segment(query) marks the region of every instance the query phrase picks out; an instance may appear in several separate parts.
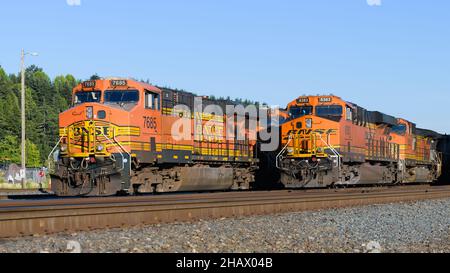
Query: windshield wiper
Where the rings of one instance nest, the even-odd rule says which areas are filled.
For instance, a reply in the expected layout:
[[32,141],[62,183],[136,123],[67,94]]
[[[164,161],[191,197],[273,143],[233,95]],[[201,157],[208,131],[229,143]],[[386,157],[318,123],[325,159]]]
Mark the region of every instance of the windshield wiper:
[[122,101],[125,94],[124,92],[121,92],[121,97],[120,98],[116,103],[121,106],[123,101]]

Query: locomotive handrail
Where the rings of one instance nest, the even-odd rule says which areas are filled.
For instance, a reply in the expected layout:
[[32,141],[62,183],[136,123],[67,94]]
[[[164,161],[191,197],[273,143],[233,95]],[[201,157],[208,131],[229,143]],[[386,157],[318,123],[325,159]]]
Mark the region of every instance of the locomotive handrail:
[[[50,164],[51,160],[51,157],[54,153],[64,137],[60,137],[58,142],[57,143],[51,151],[49,155],[48,156],[47,161],[48,159],[48,167],[50,171],[51,168]],[[65,134],[66,134],[67,127],[64,128]]]
[[131,155],[116,139],[115,132],[114,135],[113,139],[116,143],[124,152],[128,154],[130,161],[131,159]]
[[[115,135],[115,130],[113,134],[113,137],[114,143],[103,131],[102,134],[112,145],[117,144],[123,151],[129,155],[129,160],[131,160],[131,154],[126,151],[122,145],[116,140]],[[123,153],[119,151],[119,152],[122,157],[122,167],[120,171],[124,170],[125,168],[125,158]],[[131,165],[130,163],[130,167],[131,169]]]
[[433,156],[436,160],[437,170],[438,173],[437,174],[439,177],[442,173],[442,153],[438,152],[435,150],[431,150],[432,154],[432,158]]
[[[124,170],[125,169],[124,158],[123,153],[119,151],[119,152],[122,157],[122,167],[120,171]],[[103,133],[102,134],[110,143],[114,145],[114,142],[108,137]]]
[[398,164],[399,164],[398,168],[400,171],[401,179],[399,179],[399,181],[403,182],[405,178],[406,168],[406,163],[404,159],[400,159]]
[[339,169],[340,171],[341,163],[341,156],[339,152],[322,138],[321,134],[319,134],[319,137],[322,142],[332,151],[337,158],[338,159],[337,166]]
[[59,145],[64,137],[60,137],[60,138],[59,140],[50,153],[47,159],[50,160],[50,159],[52,155],[55,151],[56,149]]
[[286,150],[288,146],[292,140],[293,139],[293,135],[291,134],[290,133],[289,138],[287,143],[277,156],[276,159],[276,167],[279,169],[281,169],[279,165],[279,158],[282,157],[283,154]]

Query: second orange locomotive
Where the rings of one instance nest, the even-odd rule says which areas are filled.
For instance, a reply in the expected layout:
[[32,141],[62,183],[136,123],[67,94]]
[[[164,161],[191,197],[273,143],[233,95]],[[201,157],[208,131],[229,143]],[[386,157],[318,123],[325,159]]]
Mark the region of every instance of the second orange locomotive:
[[334,185],[374,184],[421,183],[427,183],[435,181],[441,174],[442,163],[441,156],[436,150],[438,134],[432,131],[416,128],[415,124],[403,119],[399,119],[379,112],[368,111],[360,106],[343,100],[336,96],[302,96],[290,103],[287,108],[290,117],[282,126],[282,142],[283,148],[277,158],[277,166],[282,172],[281,181],[287,188],[320,187],[326,187]]

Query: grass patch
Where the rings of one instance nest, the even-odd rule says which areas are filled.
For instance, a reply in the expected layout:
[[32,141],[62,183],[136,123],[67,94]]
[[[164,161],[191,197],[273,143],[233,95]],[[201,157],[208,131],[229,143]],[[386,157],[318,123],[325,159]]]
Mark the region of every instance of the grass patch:
[[[11,184],[4,181],[0,181],[0,190],[21,190],[22,188],[22,187],[21,183]],[[30,181],[27,181],[25,184],[25,189],[28,190],[36,190],[40,189],[40,187],[39,183],[34,182]],[[47,189],[49,186],[47,182],[46,182],[42,184],[43,189]]]

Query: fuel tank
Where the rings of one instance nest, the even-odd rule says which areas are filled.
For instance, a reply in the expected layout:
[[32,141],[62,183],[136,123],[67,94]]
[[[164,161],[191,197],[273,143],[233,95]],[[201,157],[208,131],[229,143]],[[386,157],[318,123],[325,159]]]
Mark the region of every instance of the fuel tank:
[[189,191],[222,190],[228,190],[232,188],[234,175],[232,168],[221,167],[217,168],[205,166],[198,167],[185,167],[181,168],[181,182],[178,191]]

